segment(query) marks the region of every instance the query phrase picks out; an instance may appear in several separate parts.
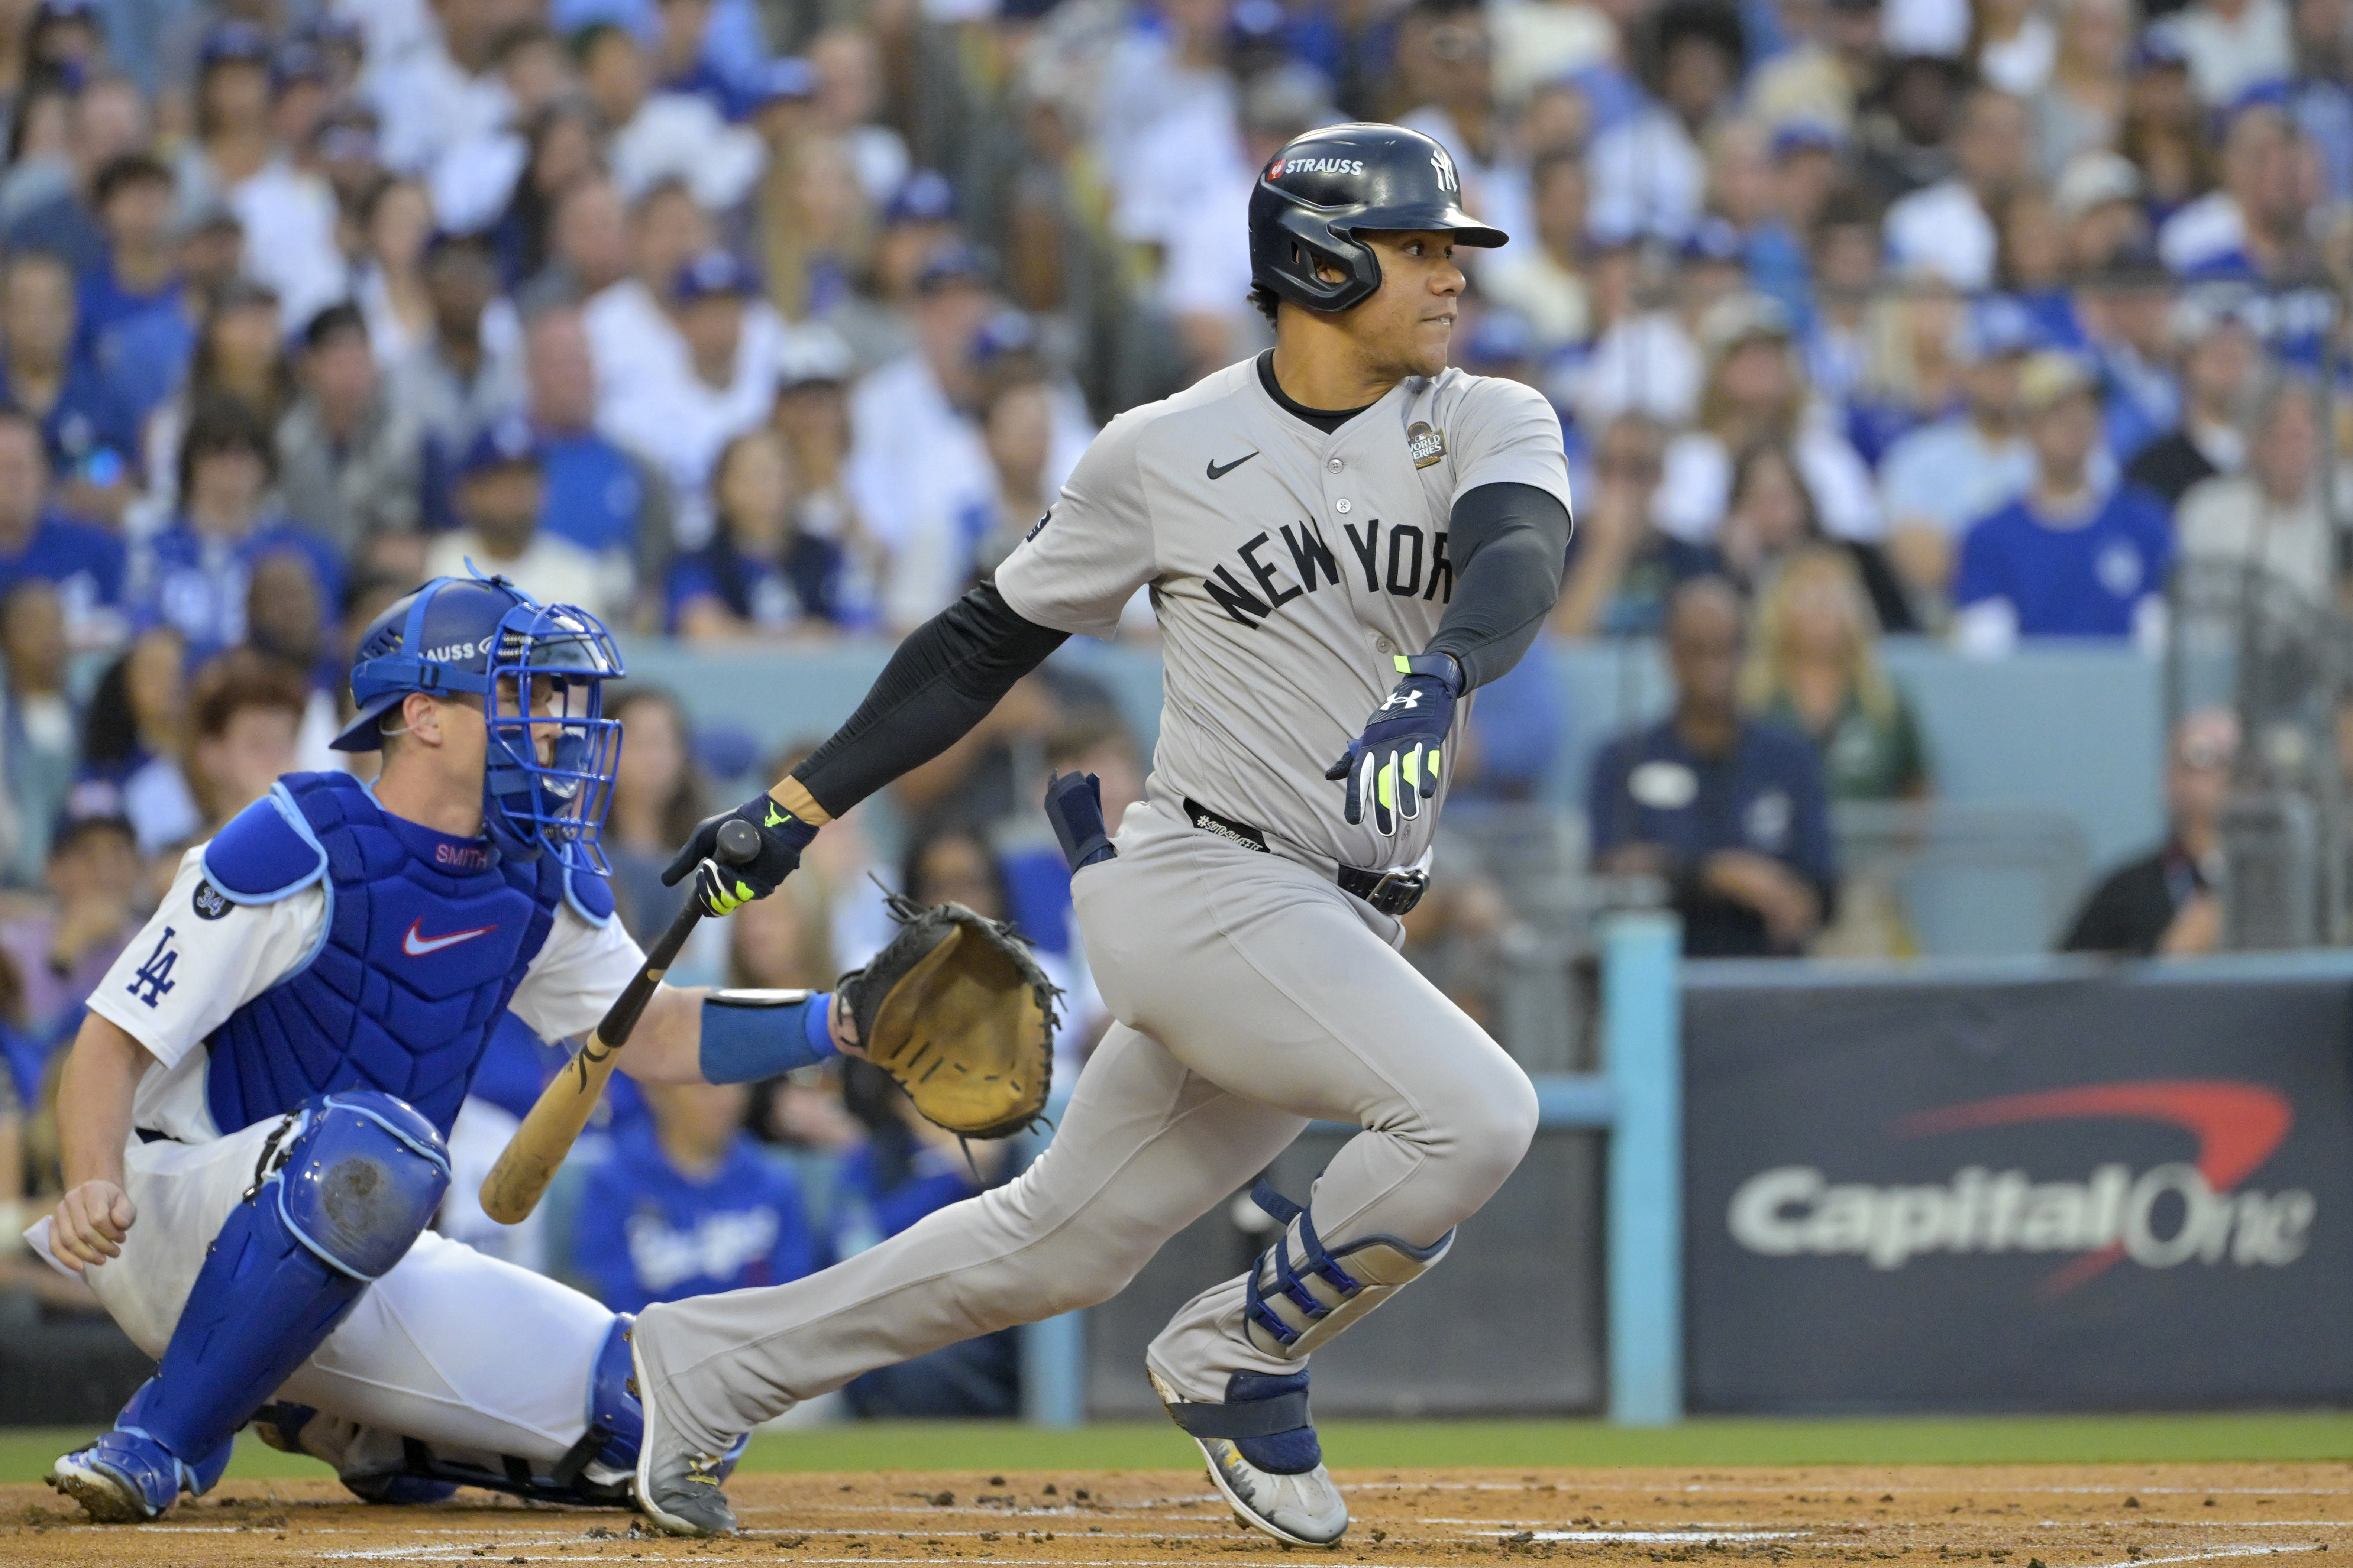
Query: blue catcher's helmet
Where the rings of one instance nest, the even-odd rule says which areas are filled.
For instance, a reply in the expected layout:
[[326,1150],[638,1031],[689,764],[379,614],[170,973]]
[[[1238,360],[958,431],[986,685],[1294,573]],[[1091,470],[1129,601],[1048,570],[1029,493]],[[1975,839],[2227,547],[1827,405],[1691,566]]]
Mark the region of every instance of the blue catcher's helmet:
[[623,663],[611,636],[595,616],[575,606],[541,605],[502,577],[440,577],[382,611],[362,637],[351,676],[356,715],[332,744],[353,752],[380,747],[383,719],[410,693],[475,695],[482,700],[488,734],[484,790],[484,830],[502,855],[525,861],[552,849],[568,865],[602,874],[609,870],[599,846],[620,746],[620,722],[602,715],[602,682],[623,676]]

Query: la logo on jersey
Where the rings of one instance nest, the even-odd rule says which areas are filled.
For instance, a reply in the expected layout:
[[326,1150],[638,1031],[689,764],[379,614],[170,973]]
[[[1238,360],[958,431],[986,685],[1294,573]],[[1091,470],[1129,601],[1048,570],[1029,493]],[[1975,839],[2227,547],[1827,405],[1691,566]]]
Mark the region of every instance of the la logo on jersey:
[[495,931],[496,926],[487,926],[431,937],[423,936],[420,919],[414,921],[403,937],[403,951],[411,957],[427,956]]

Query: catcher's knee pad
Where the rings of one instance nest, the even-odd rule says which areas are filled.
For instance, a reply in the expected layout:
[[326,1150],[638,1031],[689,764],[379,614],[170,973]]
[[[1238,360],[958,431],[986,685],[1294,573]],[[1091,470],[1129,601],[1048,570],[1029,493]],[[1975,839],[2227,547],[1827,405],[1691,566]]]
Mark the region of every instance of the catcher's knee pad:
[[1452,1230],[1428,1247],[1417,1247],[1391,1237],[1363,1237],[1335,1252],[1324,1247],[1305,1208],[1288,1200],[1261,1179],[1252,1190],[1251,1201],[1286,1226],[1284,1231],[1251,1268],[1245,1285],[1245,1330],[1254,1345],[1266,1353],[1294,1359],[1306,1357],[1439,1261],[1451,1246]]
[[328,1094],[311,1110],[277,1179],[277,1204],[287,1224],[300,1241],[335,1269],[364,1282],[378,1279],[398,1262],[431,1220],[450,1182],[449,1159],[438,1131],[419,1113],[396,1098],[373,1089]]
[[437,1131],[406,1104],[377,1091],[327,1095],[280,1124],[263,1149],[257,1181],[213,1238],[153,1382],[140,1396],[140,1425],[178,1459],[200,1467],[314,1351],[355,1304],[367,1284],[396,1265],[430,1219],[449,1181],[448,1161]]

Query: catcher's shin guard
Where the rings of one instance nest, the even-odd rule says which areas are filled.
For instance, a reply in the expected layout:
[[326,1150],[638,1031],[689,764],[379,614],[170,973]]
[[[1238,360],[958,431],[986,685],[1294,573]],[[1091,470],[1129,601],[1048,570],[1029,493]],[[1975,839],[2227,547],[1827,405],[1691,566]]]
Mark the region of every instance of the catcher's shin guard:
[[1253,1345],[1264,1353],[1302,1360],[1440,1260],[1454,1239],[1452,1230],[1428,1247],[1417,1247],[1391,1237],[1364,1237],[1335,1252],[1325,1249],[1305,1208],[1288,1200],[1261,1179],[1252,1190],[1251,1200],[1287,1228],[1252,1267],[1245,1285],[1245,1329]]
[[[307,1453],[332,1465],[349,1490],[371,1502],[420,1503],[439,1500],[465,1485],[538,1501],[588,1506],[630,1506],[632,1479],[643,1434],[643,1409],[633,1389],[627,1331],[634,1320],[627,1314],[617,1317],[599,1352],[589,1380],[586,1431],[565,1455],[554,1462],[438,1446],[282,1403],[266,1406],[255,1425],[265,1442],[284,1451]],[[717,1473],[723,1480],[749,1442],[741,1438],[719,1458]]]

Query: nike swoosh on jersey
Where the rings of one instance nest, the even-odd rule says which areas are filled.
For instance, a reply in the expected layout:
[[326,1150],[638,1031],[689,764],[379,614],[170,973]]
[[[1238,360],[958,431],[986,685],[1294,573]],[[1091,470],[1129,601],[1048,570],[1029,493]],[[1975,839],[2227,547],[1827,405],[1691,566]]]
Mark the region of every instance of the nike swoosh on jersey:
[[1214,458],[1208,461],[1207,477],[1213,481],[1219,479],[1260,454],[1255,450],[1221,467]]
[[421,935],[421,919],[414,921],[403,938],[403,951],[410,956],[427,956],[487,933],[496,929],[495,925],[473,929],[429,938]]

